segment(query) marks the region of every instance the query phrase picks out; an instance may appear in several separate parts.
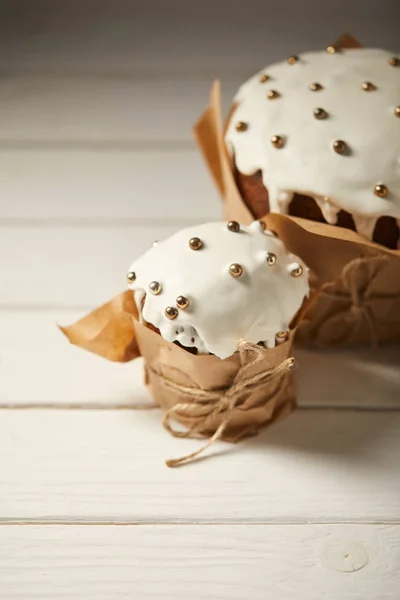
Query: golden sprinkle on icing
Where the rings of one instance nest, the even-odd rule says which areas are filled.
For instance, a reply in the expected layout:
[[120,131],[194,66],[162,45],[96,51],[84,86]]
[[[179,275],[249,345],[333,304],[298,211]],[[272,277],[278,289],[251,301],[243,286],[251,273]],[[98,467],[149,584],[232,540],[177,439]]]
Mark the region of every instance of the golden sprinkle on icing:
[[176,298],[176,304],[178,308],[183,309],[183,310],[188,308],[189,304],[189,301],[185,296],[181,295]]
[[310,84],[309,89],[312,91],[320,91],[324,88],[323,87],[320,83],[316,82],[314,82]]
[[398,106],[396,106],[394,110],[394,114],[395,116],[400,117],[400,105]]
[[287,61],[289,65],[293,65],[297,63],[299,61],[299,57],[295,55],[291,55],[293,56],[288,57]]
[[200,238],[196,237],[194,237],[189,240],[189,246],[191,249],[196,251],[201,249],[203,246],[203,242]]
[[388,189],[386,185],[382,184],[377,184],[374,189],[374,194],[379,197],[383,198],[387,196],[388,192]]
[[133,272],[129,272],[127,275],[127,279],[128,283],[133,283],[136,279],[136,274]]
[[174,320],[178,315],[178,311],[175,307],[169,306],[165,309],[165,316],[170,320]]
[[156,281],[152,281],[149,285],[149,289],[152,294],[157,295],[161,293],[162,289],[162,287],[160,283]]
[[314,117],[319,120],[323,120],[327,118],[328,117],[328,113],[322,108],[315,108],[313,112]]
[[236,263],[234,263],[230,265],[229,270],[230,275],[235,278],[240,277],[243,273],[243,268],[240,264]]
[[301,276],[303,273],[303,267],[300,265],[298,265],[298,266],[290,270],[290,272],[291,276],[296,278]]
[[266,257],[267,263],[269,266],[273,266],[276,262],[277,261],[277,257],[274,253],[268,252]]
[[326,51],[327,53],[332,55],[337,53],[339,50],[336,46],[332,45],[329,45],[326,49]]
[[275,148],[279,149],[283,147],[285,143],[285,141],[283,137],[278,135],[273,135],[271,138],[271,143]]
[[237,123],[236,121],[235,127],[236,131],[240,132],[244,132],[248,129],[248,125],[247,123],[242,121],[238,121]]
[[389,65],[395,67],[400,67],[400,58],[398,57],[391,57],[388,62],[389,62]]
[[227,224],[227,229],[232,232],[236,233],[240,232],[240,224],[236,221],[229,221]]
[[259,80],[260,83],[266,83],[270,79],[269,75],[265,74],[261,74],[263,75],[260,75]]
[[276,99],[280,97],[280,93],[278,91],[274,90],[269,90],[267,94],[267,98],[270,100],[272,100]]
[[336,140],[335,142],[334,140],[333,147],[334,151],[339,154],[344,154],[348,149],[347,143],[342,140]]
[[367,82],[363,82],[362,87],[363,90],[368,92],[377,90],[376,89],[376,87],[372,82],[366,81]]

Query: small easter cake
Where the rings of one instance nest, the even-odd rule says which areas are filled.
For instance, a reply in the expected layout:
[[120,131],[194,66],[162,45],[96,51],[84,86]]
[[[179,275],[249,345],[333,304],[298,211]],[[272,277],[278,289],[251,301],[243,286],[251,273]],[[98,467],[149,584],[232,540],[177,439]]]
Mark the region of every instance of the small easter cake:
[[130,289],[134,291],[135,301],[142,321],[156,329],[164,339],[201,354],[213,354],[222,359],[229,357],[236,351],[239,341],[243,340],[271,348],[281,339],[285,339],[291,322],[301,307],[309,292],[307,267],[299,258],[289,253],[282,242],[258,220],[247,227],[233,221],[210,223],[183,229],[164,241],[155,243],[146,253],[132,263],[127,277]]

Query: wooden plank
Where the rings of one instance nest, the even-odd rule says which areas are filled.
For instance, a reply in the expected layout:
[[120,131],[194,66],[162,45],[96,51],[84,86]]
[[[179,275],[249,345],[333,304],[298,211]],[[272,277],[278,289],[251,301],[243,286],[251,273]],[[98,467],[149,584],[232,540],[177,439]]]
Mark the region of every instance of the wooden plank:
[[166,238],[182,226],[160,222],[158,225],[140,225],[128,227],[65,227],[61,225],[57,227],[39,225],[35,228],[29,227],[4,227],[0,229],[0,270],[2,277],[0,299],[0,306],[57,306],[61,307],[76,306],[86,307],[101,304],[127,287],[125,276],[131,262],[150,247],[154,240]]
[[[0,406],[13,407],[47,406],[52,407],[130,407],[146,403],[149,397],[142,384],[142,364],[140,360],[121,365],[109,362],[70,346],[55,324],[69,324],[79,319],[83,311],[20,311],[0,311]],[[318,352],[302,349],[296,350],[297,365],[296,374],[299,405],[303,408],[314,407],[400,409],[400,358],[399,347],[385,347],[376,353],[366,349],[360,349],[338,352]],[[19,376],[23,365],[24,377]]]
[[[233,2],[229,4],[208,0],[198,3],[176,0],[171,4],[156,0],[140,3],[127,0],[104,1],[72,0],[66,3],[47,0],[37,0],[22,10],[13,0],[3,0],[3,6],[0,41],[0,59],[5,68],[43,68],[84,70],[127,69],[205,68],[262,67],[268,60],[282,60],[285,56],[313,48],[324,47],[342,33],[344,25],[369,46],[398,48],[398,40],[396,3],[391,0],[381,0],[379,6],[371,3],[361,11],[359,0],[349,0],[344,4],[322,3],[318,0],[308,0],[307,7],[293,0],[280,4],[270,0],[249,0],[245,3]],[[317,26],[310,28],[310,15]],[[380,27],[372,26],[378,18]]]
[[[185,74],[174,77],[150,78],[145,76],[132,78],[122,76],[104,78],[85,75],[80,77],[72,75],[62,77],[55,74],[11,74],[2,76],[0,90],[0,145],[4,147],[16,145],[23,147],[36,142],[39,146],[54,145],[84,147],[113,145],[114,147],[131,148],[133,143],[151,142],[155,145],[169,141],[185,141],[192,148],[192,126],[208,104],[212,75],[197,76]],[[223,86],[228,106],[240,83],[253,73],[243,73],[226,79]]]
[[165,466],[163,459],[180,456],[201,446],[202,441],[173,438],[162,429],[160,411],[101,411],[41,410],[21,411],[3,410],[0,415],[0,515],[3,521],[112,522],[118,523],[169,522],[294,522],[363,522],[398,523],[400,519],[399,413],[314,410],[300,411],[257,437],[235,445],[219,443],[209,451],[213,456],[189,466],[172,470]]
[[0,173],[2,196],[4,201],[0,203],[0,219],[84,219],[93,221],[123,219],[161,218],[174,219],[212,220],[220,217],[221,203],[216,190],[197,151],[139,151],[127,152],[109,151],[99,152],[77,151],[10,151],[2,149],[0,153]]
[[397,600],[400,581],[398,566],[400,558],[399,525],[383,526],[378,525],[266,526],[251,527],[240,525],[198,527],[173,525],[168,527],[150,526],[144,527],[58,526],[0,527],[0,575],[3,597],[8,599],[54,599],[83,597],[87,600],[107,600],[120,597],[161,600],[168,598],[179,600],[211,598],[215,600],[232,600],[276,598],[283,600],[303,599],[312,600],[339,598],[343,600]]

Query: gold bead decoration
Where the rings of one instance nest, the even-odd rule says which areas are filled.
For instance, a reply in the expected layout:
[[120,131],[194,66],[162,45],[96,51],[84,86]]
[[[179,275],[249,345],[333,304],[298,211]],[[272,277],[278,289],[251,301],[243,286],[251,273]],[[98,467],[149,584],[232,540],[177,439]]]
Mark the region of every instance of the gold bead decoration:
[[232,232],[236,233],[240,232],[240,224],[236,221],[229,221],[227,224],[227,229]]
[[382,184],[377,184],[374,189],[374,194],[379,197],[383,198],[387,196],[388,192],[388,189],[386,185]]
[[274,90],[269,90],[267,94],[267,98],[270,100],[272,100],[276,99],[280,97],[280,93],[278,91]]
[[277,135],[273,135],[271,138],[271,143],[274,147],[279,149],[283,147],[285,143],[284,138],[281,136]]
[[128,283],[133,283],[136,279],[136,274],[133,272],[129,272],[127,275],[127,279]]
[[389,62],[389,65],[395,67],[400,67],[400,58],[398,57],[391,57],[388,62]]
[[235,125],[235,128],[237,132],[245,132],[248,128],[248,123],[242,121],[238,121]]
[[332,55],[337,53],[338,52],[338,48],[337,47],[333,45],[329,45],[328,47],[327,45],[326,51],[327,53]]
[[316,82],[314,82],[310,84],[309,88],[310,90],[316,92],[316,91],[320,91],[324,88],[323,87],[320,83]]
[[269,75],[265,74],[261,74],[263,75],[260,75],[259,80],[260,83],[266,83],[270,79]]
[[288,57],[287,61],[289,65],[293,65],[297,63],[299,60],[298,56],[294,55],[293,55],[289,57]]
[[366,81],[367,82],[363,82],[362,87],[363,90],[368,92],[377,90],[376,89],[376,87],[372,82]]
[[398,106],[396,106],[394,110],[394,114],[395,116],[400,117],[400,105]]
[[289,332],[287,331],[281,331],[276,334],[276,338],[281,342],[285,341],[287,340],[289,336]]
[[298,267],[293,268],[290,272],[291,276],[296,278],[301,276],[303,273],[303,267],[300,265],[296,266]]
[[198,237],[194,237],[189,240],[189,246],[191,249],[196,251],[197,250],[201,249],[203,245],[203,241],[199,238]]
[[314,117],[319,120],[323,120],[327,118],[328,117],[328,113],[322,108],[318,107],[320,108],[315,108],[313,112]]
[[336,140],[335,142],[334,140],[333,147],[334,151],[339,154],[344,154],[347,150],[348,148],[346,142],[345,142],[342,140]]
[[157,295],[162,291],[162,287],[160,283],[156,281],[152,281],[149,285],[149,289],[152,294]]
[[229,270],[230,275],[235,278],[240,277],[243,273],[243,268],[240,264],[236,263],[234,263],[230,265]]
[[178,312],[177,308],[170,306],[168,306],[165,310],[165,315],[169,320],[173,320],[178,316]]
[[267,263],[269,266],[273,266],[276,262],[277,261],[277,257],[274,253],[268,252],[266,257]]
[[181,295],[176,298],[176,303],[177,307],[184,310],[188,308],[189,304],[189,300],[185,297],[182,295]]

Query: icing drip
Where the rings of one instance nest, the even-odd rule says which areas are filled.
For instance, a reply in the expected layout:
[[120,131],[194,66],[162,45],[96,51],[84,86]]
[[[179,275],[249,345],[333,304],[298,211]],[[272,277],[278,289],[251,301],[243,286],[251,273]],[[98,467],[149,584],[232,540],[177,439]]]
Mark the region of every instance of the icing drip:
[[[202,225],[182,230],[151,249],[132,264],[130,271],[136,275],[129,286],[135,293],[135,300],[142,318],[156,327],[167,341],[177,342],[186,347],[196,347],[200,353],[210,352],[224,359],[235,352],[239,339],[244,339],[271,347],[275,345],[275,337],[279,332],[286,331],[290,322],[300,307],[309,290],[306,266],[296,257],[287,252],[281,240],[271,234],[257,221],[249,226],[241,226],[238,232],[235,221],[229,224],[219,222]],[[204,244],[196,250],[190,246],[189,240],[200,239]],[[159,283],[155,293],[149,289],[149,284]],[[187,302],[182,303],[182,295]]]
[[[400,71],[389,64],[392,53],[376,49],[349,49],[331,54],[326,51],[302,54],[292,66],[285,61],[264,69],[243,85],[235,97],[236,109],[226,133],[227,146],[234,153],[236,166],[241,173],[249,175],[261,169],[263,182],[268,191],[271,211],[286,213],[294,191],[314,198],[328,223],[336,224],[338,211],[342,209],[355,216],[358,233],[371,237],[376,220],[384,215],[400,219],[400,121],[394,108],[400,104]],[[268,99],[265,86],[258,77],[266,71],[276,91],[273,101]],[[347,150],[343,152],[333,150],[335,140],[344,140]],[[246,131],[237,132],[234,125],[238,120],[248,124]],[[377,184],[383,184],[389,193],[377,195],[374,191]],[[278,145],[277,139],[285,142]]]

